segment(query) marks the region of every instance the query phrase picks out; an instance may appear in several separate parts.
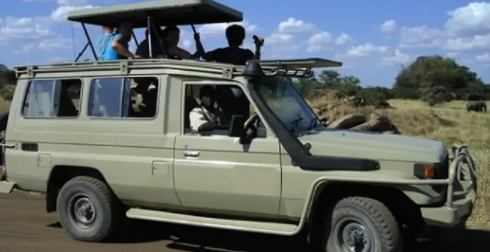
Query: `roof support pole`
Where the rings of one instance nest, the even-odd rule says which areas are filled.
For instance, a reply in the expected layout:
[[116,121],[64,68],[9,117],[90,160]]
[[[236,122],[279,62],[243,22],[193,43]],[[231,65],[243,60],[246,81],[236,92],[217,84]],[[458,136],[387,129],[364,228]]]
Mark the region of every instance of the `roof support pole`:
[[152,45],[153,45],[152,40],[152,21],[150,16],[148,14],[147,18],[148,34],[148,38],[149,56],[151,58],[153,58],[153,54]]
[[134,33],[134,30],[132,33],[132,36],[134,40],[137,47],[139,47],[139,44],[137,39]]
[[97,56],[97,54],[94,47],[89,35],[87,29],[84,22],[83,24],[82,22],[82,26],[86,37],[88,42],[87,42],[89,45],[93,54],[95,61],[98,61],[99,60]]
[[77,56],[75,60],[75,62],[79,62],[78,61],[84,53],[88,47],[89,45],[89,43],[87,42],[84,47],[81,51]]
[[[156,27],[157,27],[153,21],[154,20],[149,19],[149,29],[151,29],[157,37],[155,38],[157,41],[162,53],[164,58],[167,58],[168,54],[165,48],[164,43],[165,43],[163,39],[163,38],[160,37],[160,34]],[[149,42],[151,42],[150,39]],[[150,31],[149,33],[151,33]],[[151,46],[150,47],[151,49]]]

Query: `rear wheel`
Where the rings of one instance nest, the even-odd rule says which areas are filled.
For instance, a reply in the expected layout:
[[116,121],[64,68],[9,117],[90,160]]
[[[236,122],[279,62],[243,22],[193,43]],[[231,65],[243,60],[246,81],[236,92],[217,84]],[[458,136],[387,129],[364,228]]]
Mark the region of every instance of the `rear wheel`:
[[107,185],[103,182],[95,178],[80,176],[82,177],[76,177],[70,180],[61,188],[57,201],[57,210],[60,223],[69,236],[76,240],[91,242],[99,242],[108,239],[114,232],[120,221],[119,210],[119,203]]
[[327,220],[324,237],[324,248],[329,252],[345,251],[354,252],[397,252],[403,250],[402,237],[398,224],[391,212],[380,202],[373,199],[361,197],[350,197],[341,200],[334,206],[332,216]]

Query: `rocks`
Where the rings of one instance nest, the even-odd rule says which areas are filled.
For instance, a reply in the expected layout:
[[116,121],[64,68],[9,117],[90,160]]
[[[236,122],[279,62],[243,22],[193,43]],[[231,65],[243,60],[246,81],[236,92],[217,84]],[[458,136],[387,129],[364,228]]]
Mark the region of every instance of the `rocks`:
[[367,131],[384,133],[389,134],[400,134],[397,128],[388,118],[374,114],[369,115],[369,117],[362,115],[355,114],[351,114],[340,118],[327,125],[328,128],[337,129],[349,129],[357,131]]

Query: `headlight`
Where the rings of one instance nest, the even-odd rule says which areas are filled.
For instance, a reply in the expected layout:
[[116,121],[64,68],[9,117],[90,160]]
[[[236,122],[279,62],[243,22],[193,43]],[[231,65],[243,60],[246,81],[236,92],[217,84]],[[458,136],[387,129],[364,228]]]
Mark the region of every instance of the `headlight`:
[[[449,170],[449,157],[447,154],[444,159],[440,162],[436,163],[418,163],[414,165],[414,176],[420,179],[447,179]],[[435,185],[431,187],[439,193],[445,193],[447,186],[445,185]]]

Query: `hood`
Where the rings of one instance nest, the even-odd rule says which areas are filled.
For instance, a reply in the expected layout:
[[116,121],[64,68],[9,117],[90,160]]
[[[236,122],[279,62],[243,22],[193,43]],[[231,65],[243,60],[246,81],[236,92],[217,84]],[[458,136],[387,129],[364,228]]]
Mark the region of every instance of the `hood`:
[[385,160],[415,162],[425,162],[434,163],[439,162],[448,154],[444,144],[437,141],[413,137],[399,135],[364,132],[359,132],[344,130],[337,130],[326,129],[304,135],[297,138],[304,144],[310,142],[311,146],[310,152],[314,155],[325,156],[354,157],[378,160]]

